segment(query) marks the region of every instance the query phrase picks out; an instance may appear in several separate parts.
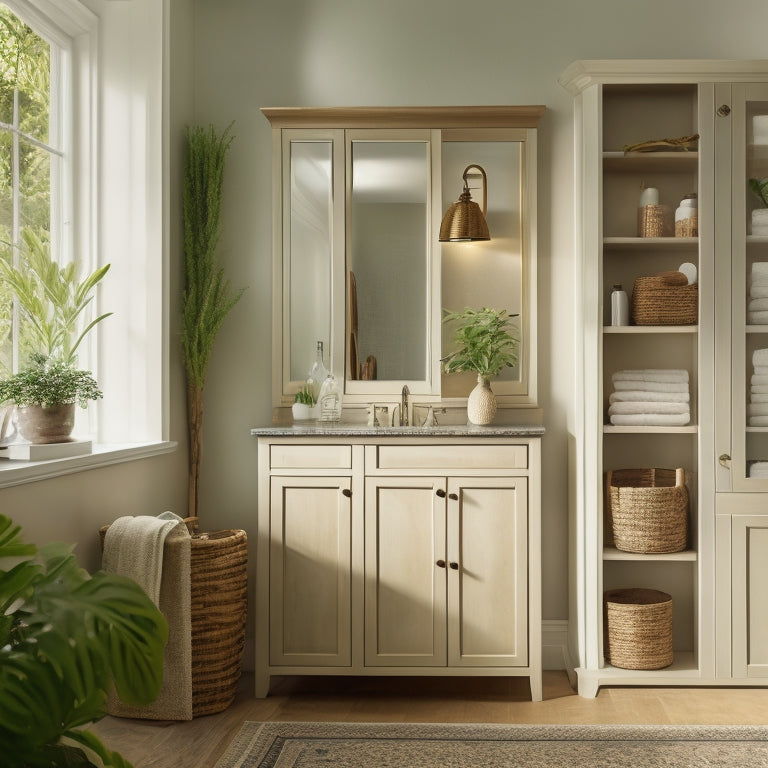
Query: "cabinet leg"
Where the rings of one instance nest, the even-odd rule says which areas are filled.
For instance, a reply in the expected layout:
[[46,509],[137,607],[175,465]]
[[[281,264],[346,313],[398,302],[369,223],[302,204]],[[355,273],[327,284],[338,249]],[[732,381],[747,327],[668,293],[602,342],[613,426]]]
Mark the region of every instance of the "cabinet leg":
[[270,681],[270,675],[267,673],[257,671],[255,675],[255,698],[259,698],[262,699],[267,697],[269,693]]
[[588,698],[596,698],[599,687],[598,681],[592,677],[586,677],[580,674],[578,676],[578,694],[583,697]]
[[530,674],[531,702],[538,702],[543,700],[542,679],[541,673]]

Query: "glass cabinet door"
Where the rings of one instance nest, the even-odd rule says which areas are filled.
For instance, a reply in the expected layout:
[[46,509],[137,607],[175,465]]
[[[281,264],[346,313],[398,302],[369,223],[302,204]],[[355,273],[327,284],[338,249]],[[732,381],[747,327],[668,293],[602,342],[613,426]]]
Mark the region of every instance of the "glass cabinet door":
[[740,85],[734,87],[732,137],[733,184],[732,205],[732,392],[733,402],[732,415],[733,449],[732,472],[733,490],[768,491],[768,85]]

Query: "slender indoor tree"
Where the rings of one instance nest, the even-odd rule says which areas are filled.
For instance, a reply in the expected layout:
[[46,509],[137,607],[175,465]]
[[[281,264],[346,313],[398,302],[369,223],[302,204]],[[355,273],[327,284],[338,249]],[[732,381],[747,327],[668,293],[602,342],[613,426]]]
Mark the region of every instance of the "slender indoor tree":
[[241,297],[244,289],[232,289],[215,257],[221,229],[221,211],[225,157],[233,139],[230,125],[220,134],[212,127],[188,127],[187,132],[187,151],[183,190],[184,245],[184,272],[185,282],[182,305],[183,319],[182,340],[186,366],[188,407],[189,445],[189,490],[188,511],[189,517],[198,517],[200,467],[202,454],[203,391],[214,341],[225,318]]

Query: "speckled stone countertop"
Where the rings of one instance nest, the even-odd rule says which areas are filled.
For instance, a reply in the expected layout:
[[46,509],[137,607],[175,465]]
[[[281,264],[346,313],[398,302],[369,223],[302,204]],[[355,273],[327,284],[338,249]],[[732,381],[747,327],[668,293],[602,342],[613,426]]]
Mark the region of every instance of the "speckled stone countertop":
[[423,437],[487,438],[510,437],[538,437],[544,434],[544,427],[539,425],[498,425],[482,426],[470,425],[379,427],[367,426],[363,424],[323,423],[314,422],[309,424],[275,425],[251,429],[251,435],[259,437]]

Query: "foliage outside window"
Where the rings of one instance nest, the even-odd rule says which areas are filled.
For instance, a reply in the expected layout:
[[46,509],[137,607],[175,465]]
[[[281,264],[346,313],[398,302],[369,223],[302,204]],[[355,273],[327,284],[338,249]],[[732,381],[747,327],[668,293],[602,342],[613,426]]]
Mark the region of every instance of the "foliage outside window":
[[[56,100],[56,93],[52,93],[51,83],[56,77],[59,49],[46,41],[12,12],[8,6],[0,3],[0,258],[23,270],[26,257],[24,234],[33,236],[56,256],[61,256],[62,165],[64,153],[56,143],[61,120],[52,105]],[[31,331],[14,307],[14,296],[10,285],[4,281],[0,283],[0,378],[24,365],[34,347]]]

